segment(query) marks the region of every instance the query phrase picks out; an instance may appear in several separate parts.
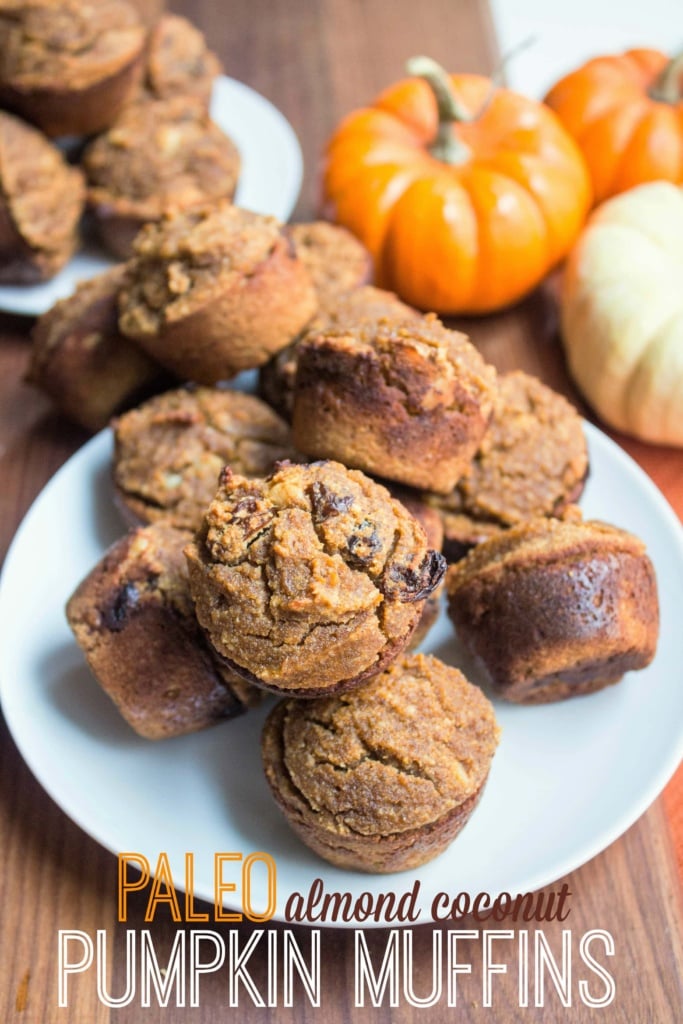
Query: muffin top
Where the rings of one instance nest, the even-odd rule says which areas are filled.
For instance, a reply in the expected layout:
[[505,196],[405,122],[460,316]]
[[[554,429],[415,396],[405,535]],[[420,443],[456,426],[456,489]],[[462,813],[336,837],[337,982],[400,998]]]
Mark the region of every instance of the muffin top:
[[386,670],[350,694],[324,698],[314,702],[287,700],[282,710],[281,740],[284,765],[293,785],[321,826],[336,833],[357,833],[364,836],[389,835],[424,826],[438,820],[475,794],[486,779],[499,736],[492,706],[480,689],[470,684],[459,670],[424,654],[401,657]]
[[330,302],[334,303],[339,295],[366,283],[371,275],[372,266],[370,254],[360,242],[345,228],[322,221],[292,224],[286,231],[294,244],[297,255],[309,270],[322,308],[326,307]]
[[588,453],[580,416],[569,402],[537,379],[520,370],[499,376],[492,418],[487,432],[467,472],[449,496],[432,495],[429,500],[445,513],[455,527],[458,515],[463,517],[462,527],[466,530],[474,527],[471,521],[507,526],[536,516],[557,514],[580,494],[588,469]]
[[124,0],[0,0],[0,80],[20,89],[46,88],[50,89],[81,90],[114,74],[140,53],[144,44],[146,33],[136,9]]
[[156,334],[162,325],[175,323],[240,281],[254,274],[282,238],[281,225],[274,217],[260,215],[234,206],[226,199],[183,211],[165,213],[159,222],[146,225],[134,240],[134,258],[129,263],[120,303],[120,322],[123,332],[135,337]]
[[109,129],[97,137],[86,149],[81,162],[89,182],[88,197],[91,204],[144,220],[156,220],[164,210],[189,208],[217,197],[231,196],[235,189],[239,167],[239,156],[234,144],[209,118],[202,104],[196,98],[176,97],[163,101],[145,101],[127,105]]
[[206,105],[209,101],[213,80],[221,72],[221,65],[217,56],[208,49],[205,38],[201,31],[184,17],[169,13],[162,16],[150,36],[144,82],[144,87],[151,96],[160,99],[167,99],[174,96],[197,97]]
[[46,272],[57,269],[54,264],[71,249],[75,230],[82,211],[84,199],[84,181],[80,171],[68,165],[57,148],[50,143],[41,132],[6,112],[0,110],[0,207],[4,205],[17,235],[30,249],[44,257]]
[[277,461],[294,455],[287,425],[266,405],[256,397],[235,391],[199,387],[195,389],[178,389],[155,397],[114,421],[115,444],[114,477],[121,498],[139,520],[146,521],[167,518],[177,526],[198,529],[204,513],[216,492],[220,471],[229,463],[236,472],[248,477],[266,475]]

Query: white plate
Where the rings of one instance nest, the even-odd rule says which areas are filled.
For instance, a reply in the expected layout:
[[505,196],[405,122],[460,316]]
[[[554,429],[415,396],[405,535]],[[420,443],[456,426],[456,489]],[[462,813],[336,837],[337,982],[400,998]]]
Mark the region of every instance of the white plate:
[[[369,876],[333,868],[309,852],[290,831],[270,795],[260,769],[259,736],[264,710],[197,734],[155,744],[138,738],[125,724],[93,680],[67,626],[63,609],[69,594],[124,528],[112,506],[109,479],[110,434],[97,435],[58,472],[29,510],[8,555],[0,588],[0,694],[8,725],[26,761],[45,789],[74,821],[110,850],[143,852],[154,865],[161,850],[169,854],[178,888],[183,889],[184,852],[195,852],[195,895],[213,901],[213,856],[215,852],[269,852],[276,859],[278,886],[277,917],[281,919],[288,893],[307,890],[318,875],[329,891],[405,891],[416,877],[421,880],[423,920],[428,920],[430,902],[436,892],[524,892],[546,886],[598,853],[633,823],[664,786],[680,761],[683,744],[683,634],[679,626],[683,604],[683,530],[656,487],[622,451],[595,428],[587,427],[593,469],[582,504],[587,516],[606,519],[643,537],[656,567],[661,603],[661,638],[652,666],[597,694],[554,705],[527,708],[497,703],[502,739],[482,801],[461,836],[441,857],[417,871],[395,876]],[[453,663],[461,656],[445,615],[431,633],[426,648]],[[254,905],[265,895],[256,884]]]
[[[288,219],[297,201],[303,176],[303,164],[299,142],[289,122],[270,102],[246,85],[224,76],[219,76],[214,84],[211,105],[211,117],[234,141],[241,155],[241,173],[234,201],[237,205],[255,212],[273,215],[284,221]],[[92,277],[113,264],[114,260],[93,244],[86,244],[58,275],[46,283],[29,286],[0,286],[0,311],[35,316],[42,314],[58,300],[70,295],[79,281]]]

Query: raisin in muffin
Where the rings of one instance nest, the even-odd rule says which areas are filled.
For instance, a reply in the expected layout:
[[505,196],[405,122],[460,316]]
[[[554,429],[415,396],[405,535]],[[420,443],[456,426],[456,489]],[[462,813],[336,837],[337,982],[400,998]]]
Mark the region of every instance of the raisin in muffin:
[[84,204],[85,190],[83,176],[79,170],[68,165],[59,151],[37,130],[11,115],[0,110],[0,283],[36,283],[53,277],[72,256],[78,244],[78,227]]
[[487,429],[495,393],[495,373],[463,334],[444,328],[436,318],[429,316],[401,323],[379,321],[310,332],[298,347],[292,422],[294,442],[307,456],[332,458],[390,480],[443,493],[451,491],[474,455]]
[[223,666],[211,652],[196,621],[189,591],[183,550],[189,536],[164,524],[157,524],[134,531],[114,544],[74,593],[67,605],[67,618],[97,680],[129,724],[140,735],[149,739],[162,739],[196,731],[223,719],[233,717],[260,702],[261,694]]
[[464,559],[449,568],[447,576],[449,611],[460,639],[481,663],[497,692],[506,699],[522,703],[543,703],[592,692],[618,681],[626,672],[647,666],[654,657],[658,635],[658,603],[655,573],[642,541],[625,531],[600,522],[571,522],[542,518],[518,525],[475,547]]
[[146,41],[146,30],[135,7],[125,0],[39,0],[3,0],[0,4],[0,103],[38,126],[49,136],[92,134],[107,127],[134,93],[141,75]]
[[108,130],[91,142],[83,154],[82,164],[88,183],[87,200],[103,243],[116,256],[125,260],[131,255],[133,239],[144,224],[159,220],[165,211],[181,211],[221,198],[232,199],[236,188],[241,161],[235,145],[209,117],[199,100],[183,97],[175,97],[164,101],[149,100],[128,105]]
[[200,387],[195,389],[178,389],[156,396],[117,419],[113,424],[115,443],[113,473],[117,499],[127,519],[135,524],[163,519],[180,528],[197,529],[209,504],[215,495],[219,476],[224,466],[229,463],[236,472],[248,477],[267,475],[278,460],[296,457],[290,442],[288,425],[257,397],[235,391]]
[[148,225],[138,234],[120,298],[120,326],[124,334],[137,340],[156,359],[181,378],[207,384],[230,378],[241,370],[258,367],[294,339],[315,313],[318,305],[310,276],[296,255],[278,220],[234,207],[226,199],[213,204],[163,216],[160,222]]
[[314,334],[328,326],[338,327],[382,320],[394,320],[398,322],[420,317],[417,312],[399,300],[396,295],[370,285],[364,285],[327,299],[312,322],[294,342],[278,353],[261,368],[259,375],[260,394],[286,419],[291,420],[292,415],[294,387],[298,360],[297,353],[299,344],[308,333]]
[[[414,516],[424,529],[429,548],[442,553],[444,538],[443,522],[438,512],[423,500],[419,493],[396,485],[388,485],[391,494]],[[444,579],[426,599],[421,617],[407,649],[414,650],[423,642],[437,619],[440,611],[442,593],[445,587]]]
[[111,417],[169,383],[169,375],[139,347],[121,335],[118,329],[117,298],[123,275],[123,267],[117,267],[79,284],[71,296],[58,302],[37,320],[32,331],[32,348],[28,380],[49,395],[61,412],[90,431],[96,431],[107,425]]
[[146,93],[155,99],[168,99],[176,96],[197,98],[208,109],[214,80],[221,70],[221,64],[217,56],[208,47],[204,36],[201,31],[184,17],[169,13],[160,18],[149,39],[143,86]]
[[404,656],[353,693],[309,701],[283,700],[271,711],[262,735],[262,751],[266,778],[290,826],[313,851],[339,867],[377,873],[387,873],[415,868],[437,856],[450,844],[468,820],[484,789],[499,736],[491,703],[477,687],[471,685],[459,671],[429,656]]
[[231,667],[252,682],[286,695],[317,696],[348,689],[379,672],[405,648],[421,615],[425,600],[442,579],[445,565],[443,557],[429,548],[422,526],[385,489],[358,472],[330,462],[307,465],[280,464],[266,480],[248,480],[225,469],[217,495],[208,510],[196,540],[187,549],[191,585],[199,620],[213,645]]
[[489,428],[470,466],[449,495],[431,495],[426,498],[442,514],[445,534],[444,549],[449,562],[462,557],[471,546],[519,522],[541,516],[560,516],[582,494],[589,467],[587,445],[580,416],[568,401],[536,378],[520,370],[499,376],[493,414]]

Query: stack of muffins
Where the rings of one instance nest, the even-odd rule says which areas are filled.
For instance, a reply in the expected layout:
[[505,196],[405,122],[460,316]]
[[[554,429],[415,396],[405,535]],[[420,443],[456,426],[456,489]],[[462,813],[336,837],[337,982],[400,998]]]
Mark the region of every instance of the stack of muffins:
[[234,196],[241,161],[233,143],[209,118],[208,109],[212,83],[221,66],[200,32],[185,19],[164,13],[161,0],[0,0],[0,282],[33,283],[50,279],[64,266],[81,243],[81,217],[86,210],[103,244],[116,258],[128,258],[138,228],[170,209],[187,209],[209,199]]

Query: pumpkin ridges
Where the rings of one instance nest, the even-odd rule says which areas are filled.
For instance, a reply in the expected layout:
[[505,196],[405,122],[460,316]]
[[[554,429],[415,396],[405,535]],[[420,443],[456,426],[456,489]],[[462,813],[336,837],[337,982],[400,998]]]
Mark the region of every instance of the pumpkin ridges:
[[646,107],[642,117],[635,126],[625,147],[612,179],[612,193],[626,191],[641,183],[660,179],[677,180],[683,168],[683,137],[676,132],[676,112],[664,103]]
[[643,98],[640,102],[621,106],[611,109],[595,120],[586,125],[578,140],[580,146],[585,155],[592,179],[595,203],[599,203],[616,192],[614,183],[624,151],[632,135],[648,108],[648,101]]
[[[681,307],[652,335],[635,368],[626,389],[624,404],[624,412],[628,425],[639,434],[646,433],[649,440],[658,443],[671,443],[672,428],[681,415],[680,382],[683,377],[683,301]],[[654,405],[648,398],[657,380],[657,401]],[[662,382],[667,386],[662,394]]]

